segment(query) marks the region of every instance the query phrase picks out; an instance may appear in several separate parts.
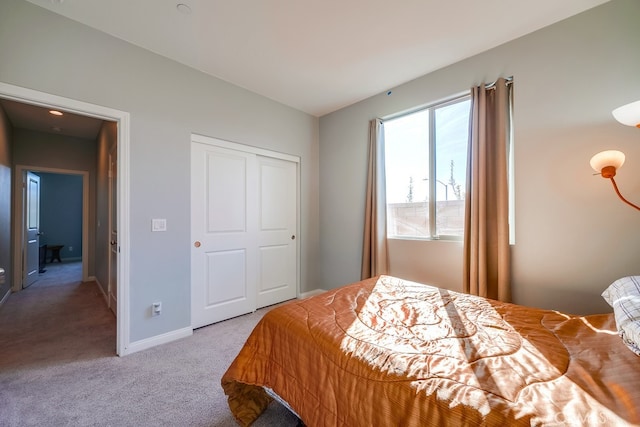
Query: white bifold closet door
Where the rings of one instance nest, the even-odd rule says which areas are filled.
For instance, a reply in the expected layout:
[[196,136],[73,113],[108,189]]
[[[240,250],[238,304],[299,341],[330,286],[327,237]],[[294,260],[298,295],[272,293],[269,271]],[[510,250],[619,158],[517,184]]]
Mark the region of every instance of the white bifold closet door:
[[191,149],[191,291],[192,327],[196,328],[254,311],[259,308],[295,298],[298,287],[298,158],[216,139],[193,135]]

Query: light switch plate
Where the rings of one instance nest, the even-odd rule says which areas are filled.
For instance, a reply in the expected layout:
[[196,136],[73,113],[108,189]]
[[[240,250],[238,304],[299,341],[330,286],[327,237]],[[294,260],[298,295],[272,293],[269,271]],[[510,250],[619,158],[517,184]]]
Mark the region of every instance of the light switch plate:
[[162,232],[166,231],[166,219],[152,219],[152,232]]

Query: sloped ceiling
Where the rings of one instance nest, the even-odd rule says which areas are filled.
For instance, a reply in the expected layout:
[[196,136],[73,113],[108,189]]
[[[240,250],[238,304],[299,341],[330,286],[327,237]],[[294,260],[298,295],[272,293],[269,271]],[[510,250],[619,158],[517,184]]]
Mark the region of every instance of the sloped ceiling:
[[321,116],[453,63],[499,45],[608,1],[602,0],[284,0],[27,0],[32,3],[229,82],[313,115]]

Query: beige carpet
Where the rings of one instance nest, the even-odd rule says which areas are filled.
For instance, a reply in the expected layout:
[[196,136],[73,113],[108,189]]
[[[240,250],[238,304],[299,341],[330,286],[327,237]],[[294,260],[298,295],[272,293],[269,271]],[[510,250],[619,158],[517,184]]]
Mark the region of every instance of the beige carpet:
[[[229,411],[219,382],[222,375],[265,310],[199,329],[191,337],[120,358],[115,355],[115,317],[108,309],[96,283],[81,283],[81,263],[55,263],[46,265],[46,271],[35,284],[20,292],[12,294],[0,309],[0,426],[208,426],[223,427],[236,425]],[[296,426],[299,420],[275,401],[254,425],[258,426]]]

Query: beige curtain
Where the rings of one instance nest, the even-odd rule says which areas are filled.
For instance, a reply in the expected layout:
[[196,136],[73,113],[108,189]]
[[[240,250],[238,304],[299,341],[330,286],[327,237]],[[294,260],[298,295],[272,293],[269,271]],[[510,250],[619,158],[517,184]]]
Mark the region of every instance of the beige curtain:
[[383,274],[388,274],[388,257],[386,227],[386,202],[383,124],[380,119],[370,121],[369,132],[369,155],[364,226],[363,257],[362,255],[361,280]]
[[463,286],[465,292],[507,302],[511,300],[508,208],[508,163],[511,133],[511,103],[512,83],[501,77],[494,85],[473,87],[471,98],[470,139],[468,156],[464,245]]

